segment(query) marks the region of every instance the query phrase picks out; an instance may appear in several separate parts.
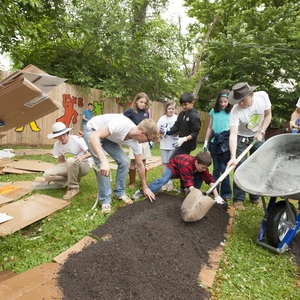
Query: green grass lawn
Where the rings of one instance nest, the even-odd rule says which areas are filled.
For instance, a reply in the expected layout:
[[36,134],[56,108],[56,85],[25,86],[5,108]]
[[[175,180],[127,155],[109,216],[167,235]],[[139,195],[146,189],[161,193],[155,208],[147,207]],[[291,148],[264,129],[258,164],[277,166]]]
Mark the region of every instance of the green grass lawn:
[[[288,251],[283,254],[276,254],[256,244],[256,237],[263,218],[263,209],[250,205],[247,200],[245,203],[246,211],[235,214],[232,229],[225,243],[224,250],[213,288],[211,289],[212,299],[230,300],[235,299],[300,299],[300,291],[297,287],[298,270]],[[0,238],[0,254],[1,270],[9,270],[19,273],[46,262],[52,261],[53,258],[73,245],[97,227],[105,222],[109,216],[103,216],[98,205],[96,210],[91,210],[97,197],[97,182],[93,170],[82,179],[80,193],[72,199],[70,205],[43,219],[15,233]],[[0,181],[34,180],[37,175],[0,175]],[[40,193],[59,198],[64,195],[65,189],[34,191],[30,194]],[[147,182],[161,176],[161,165],[147,172]],[[39,156],[22,156],[23,159],[34,159],[56,163],[56,160],[49,155]],[[152,156],[160,156],[159,144],[152,149]],[[119,201],[112,201],[113,213],[118,207],[124,205]],[[135,190],[128,187],[126,191],[131,197]],[[202,150],[202,146],[200,143],[192,155]],[[209,187],[205,184],[200,188],[205,192]],[[175,187],[179,188],[179,180],[173,182]],[[112,171],[114,180],[116,171]]]

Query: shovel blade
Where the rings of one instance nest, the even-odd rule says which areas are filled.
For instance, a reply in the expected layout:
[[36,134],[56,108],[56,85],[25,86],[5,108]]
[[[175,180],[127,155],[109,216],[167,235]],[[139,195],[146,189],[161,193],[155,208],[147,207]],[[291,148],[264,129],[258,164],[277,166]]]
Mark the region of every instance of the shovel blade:
[[211,197],[204,195],[201,191],[197,189],[193,189],[187,196],[184,200],[181,207],[181,215],[184,221],[187,222],[195,222],[203,218],[211,208],[213,206],[214,202],[214,201]]

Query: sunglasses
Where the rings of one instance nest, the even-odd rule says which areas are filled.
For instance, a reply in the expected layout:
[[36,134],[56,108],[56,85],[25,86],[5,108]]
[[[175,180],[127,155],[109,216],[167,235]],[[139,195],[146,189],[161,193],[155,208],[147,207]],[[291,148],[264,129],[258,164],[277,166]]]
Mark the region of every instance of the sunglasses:
[[145,134],[148,140],[148,143],[151,150],[154,146],[154,142],[150,140],[146,132],[145,133]]

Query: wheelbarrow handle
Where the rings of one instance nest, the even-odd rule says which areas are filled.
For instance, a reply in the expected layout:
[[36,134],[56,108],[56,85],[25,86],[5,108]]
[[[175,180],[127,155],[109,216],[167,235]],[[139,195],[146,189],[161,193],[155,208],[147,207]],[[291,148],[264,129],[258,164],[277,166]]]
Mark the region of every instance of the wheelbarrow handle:
[[[206,193],[206,194],[210,194],[216,187],[219,183],[223,181],[227,176],[234,168],[232,165],[230,166],[229,166],[219,178],[215,182],[209,189]],[[236,160],[238,164],[242,159],[249,151],[254,145],[257,141],[258,140],[254,139],[253,140],[249,146],[242,152]]]

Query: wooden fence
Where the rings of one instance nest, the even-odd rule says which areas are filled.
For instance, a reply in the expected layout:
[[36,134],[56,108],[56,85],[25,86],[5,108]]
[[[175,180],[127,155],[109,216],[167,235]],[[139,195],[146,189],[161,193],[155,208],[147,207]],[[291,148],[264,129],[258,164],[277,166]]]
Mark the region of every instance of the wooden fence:
[[[53,145],[56,139],[48,139],[47,134],[51,132],[53,123],[60,121],[65,123],[67,127],[73,128],[71,133],[76,134],[81,129],[82,111],[86,108],[88,103],[93,103],[94,107],[94,114],[99,115],[109,113],[121,113],[128,108],[128,105],[123,107],[117,103],[117,99],[113,99],[103,98],[101,95],[101,90],[92,89],[90,95],[82,93],[80,86],[63,83],[48,93],[51,98],[62,104],[62,108],[37,120],[32,120],[31,124],[26,124],[22,127],[13,129],[1,133],[5,134],[0,141],[0,146],[9,146],[26,145],[36,147],[43,145]],[[151,101],[150,106],[152,119],[156,121],[165,113],[165,104],[157,101]],[[201,127],[198,141],[200,142],[204,140],[209,120],[209,114],[204,112],[198,112],[201,120]],[[11,74],[5,71],[1,71],[1,79],[6,77]],[[181,107],[177,107],[177,113],[181,112]],[[13,101],[13,99],[7,99],[7,101]],[[5,110],[5,107],[0,108]]]

